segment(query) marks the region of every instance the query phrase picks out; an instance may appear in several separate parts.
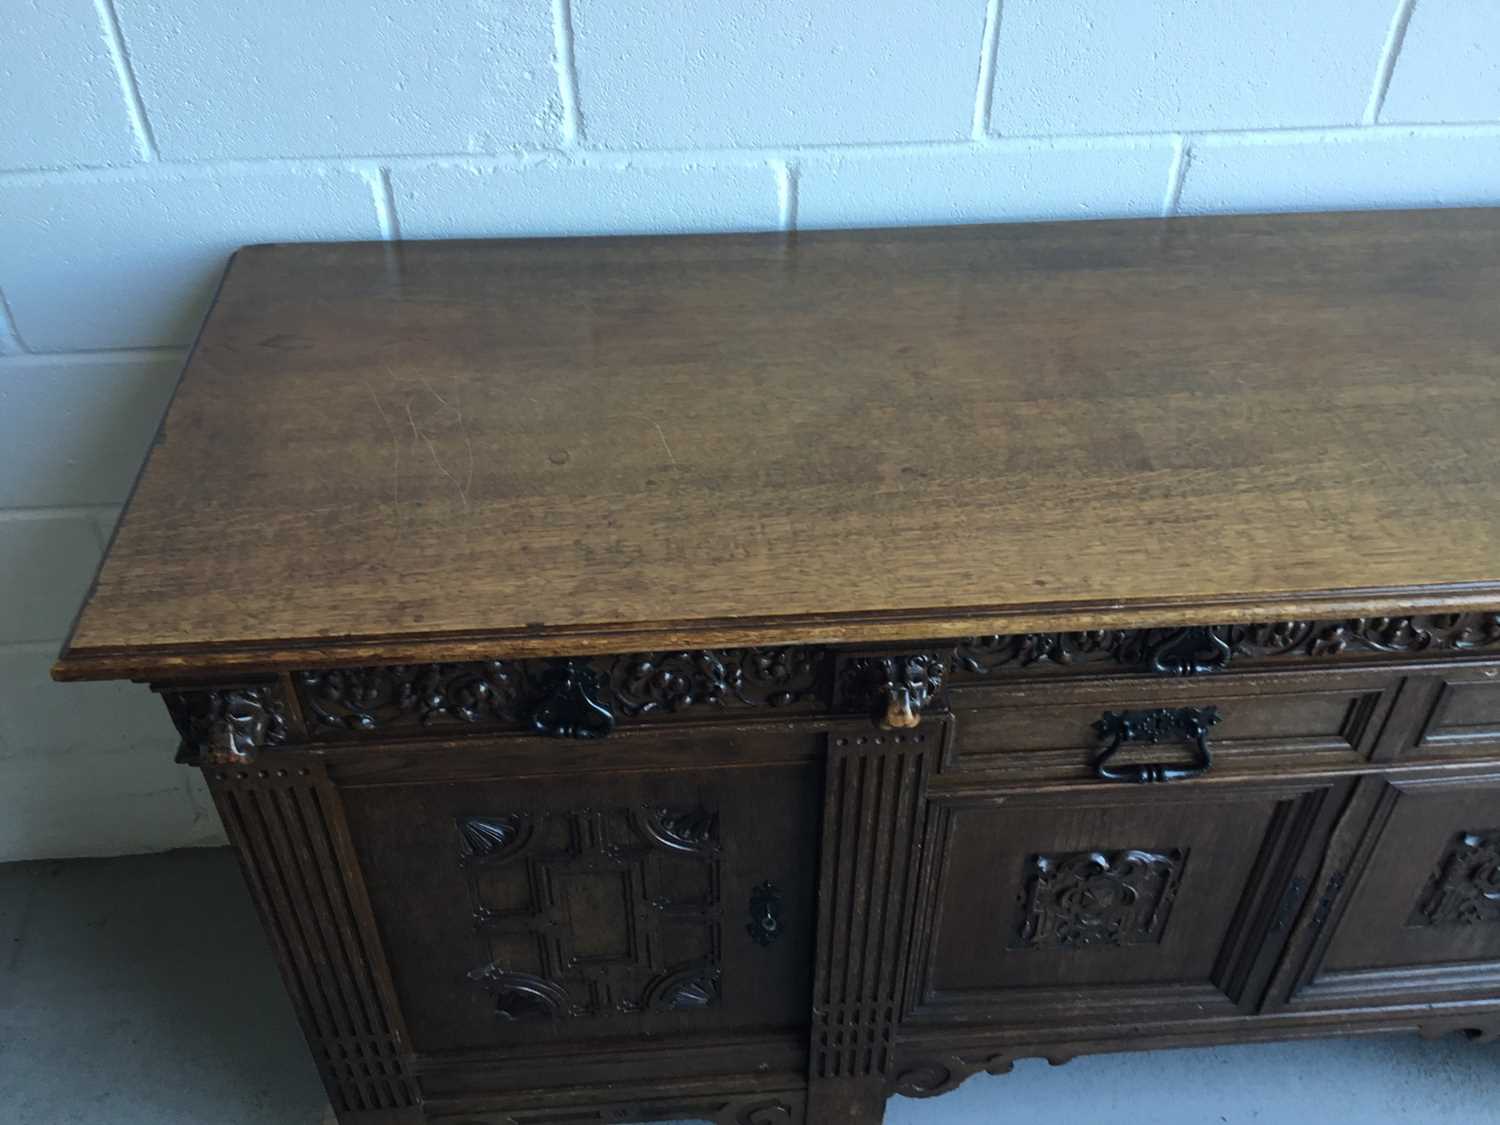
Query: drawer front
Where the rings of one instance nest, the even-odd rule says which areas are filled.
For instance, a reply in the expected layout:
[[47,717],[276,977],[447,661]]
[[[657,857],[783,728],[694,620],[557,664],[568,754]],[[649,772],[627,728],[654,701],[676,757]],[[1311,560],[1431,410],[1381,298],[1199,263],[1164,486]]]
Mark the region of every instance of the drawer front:
[[1350,781],[1221,784],[1185,783],[1153,787],[1082,787],[987,797],[936,797],[932,803],[927,848],[930,859],[910,1017],[918,1021],[990,1022],[1059,1027],[1153,1018],[1202,1018],[1240,1014],[1253,1008]]
[[[821,773],[819,737],[716,734],[698,736],[705,761],[717,755],[754,759],[761,749],[774,761],[758,766],[662,770],[601,769],[597,772],[347,787],[342,791],[348,819],[415,1049],[423,1053],[573,1039],[795,1027],[808,1021]],[[576,747],[554,742],[550,753],[563,758]]]
[[[1108,740],[1097,726],[1106,714],[1214,707],[1219,721],[1207,731],[1217,773],[1284,771],[1306,763],[1360,765],[1372,760],[1401,677],[1396,673],[1376,669],[1350,672],[1237,674],[1173,680],[1127,677],[1096,679],[1060,684],[957,688],[951,693],[956,727],[944,756],[943,771],[984,775],[1037,774],[1079,778],[1093,776],[1092,763]],[[1116,760],[1123,765],[1148,761],[1187,765],[1195,758],[1191,737],[1170,736],[1157,745],[1123,747]]]
[[1405,760],[1500,758],[1500,664],[1486,662],[1450,666],[1413,676],[1403,688],[1403,718],[1400,756]]
[[1355,832],[1339,832],[1349,842],[1331,855],[1312,905],[1306,941],[1309,947],[1289,991],[1289,1006],[1299,1009],[1340,1008],[1500,997],[1500,776],[1494,773],[1397,779],[1372,778],[1362,783]]

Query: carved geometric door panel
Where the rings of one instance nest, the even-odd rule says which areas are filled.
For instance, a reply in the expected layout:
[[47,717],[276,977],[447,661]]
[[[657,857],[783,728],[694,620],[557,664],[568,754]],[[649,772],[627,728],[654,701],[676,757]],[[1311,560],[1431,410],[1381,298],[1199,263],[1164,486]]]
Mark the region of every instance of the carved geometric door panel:
[[1387,779],[1375,778],[1363,782],[1342,847],[1330,856],[1313,916],[1307,922],[1288,984],[1279,990],[1291,1008],[1334,1008],[1500,996],[1500,776],[1490,775]]
[[934,796],[929,823],[927,897],[910,1008],[912,1020],[1057,1027],[1145,1019],[1236,1015],[1252,1008],[1349,783],[1311,780],[1218,785],[1182,782],[1147,788],[1104,783],[1036,793]]
[[720,894],[722,850],[719,837],[719,810],[700,804],[681,808],[649,803],[639,807],[461,816],[456,822],[475,921],[479,966],[468,975],[496,997],[496,1015],[507,1021],[710,1008],[718,1002],[724,905]]
[[807,1023],[819,821],[820,761],[810,752],[805,760],[743,768],[604,772],[497,780],[344,787],[343,796],[379,927],[395,968],[395,983],[415,1047],[423,1053],[550,1040],[793,1028]]

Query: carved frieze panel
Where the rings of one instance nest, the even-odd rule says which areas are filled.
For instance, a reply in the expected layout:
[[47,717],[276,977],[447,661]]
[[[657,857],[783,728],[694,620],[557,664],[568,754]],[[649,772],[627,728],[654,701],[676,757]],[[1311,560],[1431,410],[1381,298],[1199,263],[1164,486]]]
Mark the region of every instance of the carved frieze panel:
[[1119,946],[1160,942],[1188,860],[1185,848],[1157,851],[1133,850],[1034,854],[1026,859],[1026,872],[1020,899],[1020,917],[1010,947],[1018,949],[1071,950],[1094,946]]
[[1411,926],[1457,926],[1485,922],[1500,922],[1500,827],[1457,833],[1449,842],[1422,891],[1407,924]]
[[469,887],[480,954],[469,979],[494,997],[496,1017],[505,1021],[590,1018],[663,1010],[688,1011],[716,1007],[720,1001],[721,877],[717,811],[705,808],[649,806],[620,809],[586,809],[529,815],[517,812],[481,813],[456,820],[456,855]]
[[408,725],[428,726],[443,722],[511,724],[519,721],[521,700],[531,692],[524,663],[497,660],[463,663],[400,665],[301,672],[297,677],[297,687],[310,727],[316,732],[347,731],[373,731]]
[[616,721],[702,709],[727,710],[792,706],[821,698],[826,650],[812,646],[643,653],[579,660],[484,661],[298,672],[295,680],[314,737],[364,732],[399,732],[438,726],[532,727],[542,733],[579,737],[606,735]]
[[786,647],[634,654],[612,660],[608,681],[619,712],[630,717],[683,710],[692,706],[733,707],[783,707],[816,697],[825,649],[811,647]]
[[1122,671],[1149,671],[1171,676],[1217,671],[1236,661],[1334,657],[1347,654],[1376,653],[1403,655],[1500,649],[1500,613],[1362,618],[1327,621],[1292,621],[1170,629],[1133,629],[966,637],[954,648],[953,671],[959,678],[987,676],[1003,672],[1060,670],[1096,664],[1111,665]]
[[[678,715],[783,708],[869,714],[885,728],[915,727],[923,712],[943,708],[949,684],[985,678],[1090,669],[1174,676],[1212,674],[1235,662],[1325,659],[1354,654],[1416,655],[1500,651],[1500,613],[1469,614],[981,636],[874,652],[821,646],[792,646],[626,654],[585,659],[499,660],[313,670],[290,675],[295,701],[285,698],[279,682],[206,688],[161,687],[183,739],[183,761],[226,764],[249,762],[259,751],[305,737],[314,742],[408,735],[431,729],[484,729],[527,731],[567,738],[603,738],[619,724]],[[300,713],[300,724],[288,724],[291,711]]]

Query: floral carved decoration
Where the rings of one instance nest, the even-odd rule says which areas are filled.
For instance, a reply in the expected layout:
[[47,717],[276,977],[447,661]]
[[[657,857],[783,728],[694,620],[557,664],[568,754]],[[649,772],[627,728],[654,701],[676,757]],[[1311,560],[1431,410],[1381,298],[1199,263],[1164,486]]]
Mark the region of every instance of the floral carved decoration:
[[463,729],[533,730],[562,737],[602,737],[623,721],[657,720],[678,714],[785,708],[869,714],[885,727],[915,727],[923,711],[943,708],[949,686],[990,678],[1100,669],[1171,676],[1211,674],[1236,663],[1390,655],[1448,655],[1500,650],[1500,613],[1463,614],[975,636],[873,652],[814,645],[656,652],[562,660],[492,660],[320,669],[291,674],[292,700],[278,683],[201,687],[159,686],[183,739],[183,761],[228,765],[252,760],[262,749],[305,737],[313,742]]
[[634,719],[698,709],[733,709],[789,706],[819,698],[825,650],[806,646],[645,653],[581,660],[480,661],[317,670],[297,673],[296,686],[312,734],[322,736],[467,726],[536,728],[541,733],[570,737],[606,735],[619,718]]
[[1180,884],[1187,855],[1183,848],[1157,852],[1134,849],[1111,852],[1098,851],[1035,855],[1029,858],[1021,902],[1021,920],[1011,947],[1021,949],[1078,949],[1093,946],[1116,946],[1159,942]]
[[1449,843],[1423,890],[1407,925],[1450,926],[1500,921],[1500,828],[1459,832]]

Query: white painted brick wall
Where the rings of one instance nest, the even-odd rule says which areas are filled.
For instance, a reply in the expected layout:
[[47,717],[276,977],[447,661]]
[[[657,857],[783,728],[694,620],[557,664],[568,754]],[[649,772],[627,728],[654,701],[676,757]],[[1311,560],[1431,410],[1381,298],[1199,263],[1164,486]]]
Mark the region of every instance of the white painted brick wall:
[[687,163],[675,155],[664,162],[614,162],[600,165],[498,164],[469,161],[393,168],[389,175],[402,238],[421,238],[632,233],[703,232],[721,230],[775,230],[781,224],[778,170],[769,161],[714,164]]
[[1158,215],[1192,212],[1500,203],[1500,6],[1487,0],[1261,0],[933,0],[923,3],[751,0],[719,5],[673,0],[263,0],[247,5],[180,0],[8,0],[0,23],[0,859],[123,852],[219,840],[201,785],[170,761],[174,738],[159,705],[138,687],[49,684],[45,671],[87,585],[217,273],[234,246],[268,240],[697,231]]
[[1001,0],[990,128],[999,135],[1125,133],[1255,129],[1358,124],[1362,118],[1385,41],[1390,0],[1256,0],[1175,0],[1060,3],[1056,0]]

